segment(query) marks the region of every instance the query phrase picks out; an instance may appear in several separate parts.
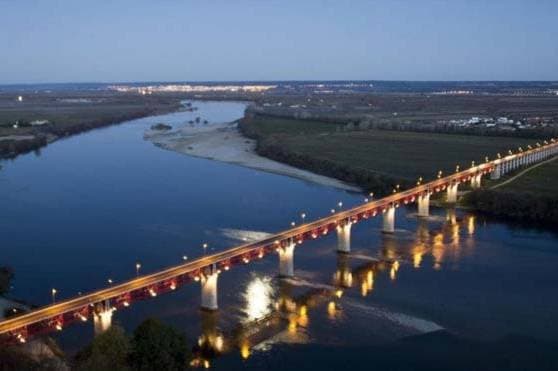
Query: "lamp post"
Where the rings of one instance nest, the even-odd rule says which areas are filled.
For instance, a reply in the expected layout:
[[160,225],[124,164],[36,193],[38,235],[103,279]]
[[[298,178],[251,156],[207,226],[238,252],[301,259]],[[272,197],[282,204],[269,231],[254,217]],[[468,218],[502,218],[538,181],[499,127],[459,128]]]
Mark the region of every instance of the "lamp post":
[[138,264],[137,262],[135,266],[136,268],[136,276],[139,276],[139,271],[141,267],[141,265],[138,261]]
[[55,288],[52,288],[51,293],[53,305],[55,303],[57,291]]

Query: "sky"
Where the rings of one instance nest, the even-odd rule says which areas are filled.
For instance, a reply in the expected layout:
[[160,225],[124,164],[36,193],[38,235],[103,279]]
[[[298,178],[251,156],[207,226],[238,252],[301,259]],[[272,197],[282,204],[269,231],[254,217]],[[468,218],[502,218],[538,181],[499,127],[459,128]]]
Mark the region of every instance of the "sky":
[[113,1],[91,0],[0,0],[0,84],[67,82],[304,80],[558,80],[558,1],[554,0],[407,0],[366,1],[362,0],[284,0],[280,1],[216,0],[121,0]]

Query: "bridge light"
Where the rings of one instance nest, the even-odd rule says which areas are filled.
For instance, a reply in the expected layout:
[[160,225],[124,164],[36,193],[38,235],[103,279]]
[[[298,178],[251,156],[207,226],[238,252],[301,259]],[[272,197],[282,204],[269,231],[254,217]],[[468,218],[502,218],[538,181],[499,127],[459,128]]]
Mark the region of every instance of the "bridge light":
[[341,208],[342,208],[343,204],[341,201],[339,202],[338,203],[338,207]]
[[243,261],[245,264],[249,263],[250,260],[246,257],[245,258],[244,256]]
[[335,209],[331,209],[330,211],[332,215],[333,214],[335,213]]
[[149,289],[149,293],[152,297],[156,297],[157,295],[157,294],[154,289]]
[[457,164],[455,172],[458,173],[460,169],[460,166],[458,165]]
[[440,179],[441,178],[443,173],[442,174],[442,170],[439,170],[438,175],[437,173],[437,178]]
[[296,224],[293,220],[290,224],[293,228]]
[[225,271],[227,271],[231,268],[230,267],[229,265],[225,265],[224,268]]
[[129,307],[130,305],[131,304],[127,301],[124,301],[123,303],[124,307]]
[[304,221],[306,217],[306,213],[301,213],[301,218],[303,222],[304,222]]
[[52,302],[55,303],[55,302],[57,291],[55,288],[52,288],[51,293],[52,298]]
[[471,163],[471,167],[475,167],[475,161],[472,161]]
[[194,281],[198,282],[200,279],[199,275],[197,275],[194,277]]
[[107,281],[109,285],[112,285],[113,283],[113,281],[110,277]]
[[56,330],[61,331],[62,331],[63,328],[61,323],[59,322],[57,322],[55,326]]
[[136,268],[136,276],[139,276],[139,271],[141,267],[141,265],[138,261],[138,264],[137,262],[135,266]]
[[489,161],[489,157],[487,156],[485,156],[485,162],[488,163]]

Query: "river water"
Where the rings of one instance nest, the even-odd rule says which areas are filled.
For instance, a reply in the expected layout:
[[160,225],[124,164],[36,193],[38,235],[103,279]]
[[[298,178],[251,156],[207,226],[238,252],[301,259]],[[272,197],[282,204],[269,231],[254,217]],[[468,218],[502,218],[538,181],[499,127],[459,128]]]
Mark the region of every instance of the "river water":
[[[195,282],[173,293],[138,303],[115,313],[112,319],[131,331],[144,319],[153,315],[186,333],[192,344],[208,342],[229,356],[212,362],[223,369],[232,358],[247,358],[245,367],[255,355],[262,357],[279,344],[308,344],[351,346],[385,344],[405,337],[443,330],[472,339],[496,339],[513,333],[557,341],[558,327],[558,238],[556,234],[512,226],[463,212],[439,209],[427,221],[418,221],[412,209],[398,209],[396,234],[388,236],[380,234],[380,217],[353,226],[351,255],[338,255],[335,251],[336,237],[332,235],[297,247],[295,254],[296,279],[283,281],[276,278],[278,262],[275,256],[223,273],[219,280],[219,312],[211,314],[198,311],[200,288]],[[200,110],[140,119],[61,140],[36,153],[1,162],[0,179],[1,248],[0,264],[13,267],[16,274],[12,296],[43,306],[51,301],[51,288],[58,289],[57,300],[108,285],[108,279],[118,282],[136,275],[135,263],[141,262],[140,273],[151,272],[204,254],[203,243],[209,244],[206,253],[221,250],[248,239],[287,228],[292,220],[298,222],[303,211],[309,220],[326,214],[342,200],[344,208],[361,203],[364,196],[285,177],[166,151],[142,139],[144,131],[158,121],[180,126],[197,115],[211,123],[231,121],[243,115],[244,104],[231,102],[193,102]],[[88,323],[69,328],[54,336],[70,353],[84,346],[93,335],[93,326]]]

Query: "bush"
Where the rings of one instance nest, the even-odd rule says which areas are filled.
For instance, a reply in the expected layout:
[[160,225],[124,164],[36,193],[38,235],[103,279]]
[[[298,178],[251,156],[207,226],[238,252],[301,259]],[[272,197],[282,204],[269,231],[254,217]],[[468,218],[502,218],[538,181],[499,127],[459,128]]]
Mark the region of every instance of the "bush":
[[147,319],[134,331],[133,342],[133,353],[131,358],[134,369],[141,370],[182,370],[186,368],[189,355],[185,336],[179,333],[171,327],[163,324],[159,321],[155,319]]

